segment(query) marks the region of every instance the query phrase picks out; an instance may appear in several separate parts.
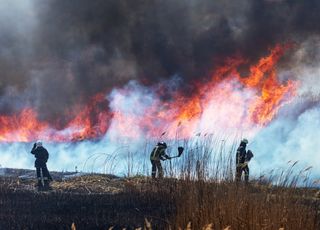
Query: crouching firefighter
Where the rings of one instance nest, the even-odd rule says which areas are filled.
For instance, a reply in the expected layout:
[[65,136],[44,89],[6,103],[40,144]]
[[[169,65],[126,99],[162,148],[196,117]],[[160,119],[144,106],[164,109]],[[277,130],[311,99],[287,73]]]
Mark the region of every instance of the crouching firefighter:
[[243,139],[240,144],[237,150],[236,155],[236,180],[237,182],[241,181],[241,177],[243,172],[244,172],[245,178],[245,182],[248,182],[249,180],[249,169],[248,164],[251,159],[253,156],[253,154],[251,150],[246,151],[246,147],[248,143],[248,141],[247,139]]
[[162,178],[163,176],[163,169],[161,164],[161,160],[165,160],[170,159],[172,158],[166,154],[166,152],[167,144],[164,142],[158,142],[156,146],[152,151],[150,156],[150,160],[152,165],[152,178],[156,178],[157,171],[158,173],[158,178]]
[[52,182],[52,178],[47,168],[46,164],[49,157],[49,153],[48,152],[43,146],[41,141],[37,141],[33,146],[31,153],[35,156],[36,160],[35,161],[35,165],[38,183],[37,184],[38,190],[46,190],[50,189],[49,184],[51,180]]

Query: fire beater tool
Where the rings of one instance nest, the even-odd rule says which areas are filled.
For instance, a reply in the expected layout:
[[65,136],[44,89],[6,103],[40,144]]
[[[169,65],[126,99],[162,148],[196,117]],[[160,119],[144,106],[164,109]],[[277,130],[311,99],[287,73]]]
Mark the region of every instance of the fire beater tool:
[[177,158],[181,156],[184,151],[184,148],[180,146],[178,148],[178,155],[171,157],[171,160],[173,158]]

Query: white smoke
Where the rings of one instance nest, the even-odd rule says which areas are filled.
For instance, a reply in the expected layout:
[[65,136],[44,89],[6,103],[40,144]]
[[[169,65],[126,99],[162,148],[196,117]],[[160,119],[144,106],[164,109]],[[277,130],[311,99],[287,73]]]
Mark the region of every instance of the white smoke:
[[[153,104],[162,109],[161,104],[153,89],[141,85],[133,81],[124,87],[113,90],[107,97],[110,102],[110,109],[114,112],[119,112],[125,115],[124,120],[112,119],[110,127],[104,138],[99,141],[85,141],[71,144],[63,143],[44,143],[50,154],[48,165],[50,170],[67,171],[73,171],[77,165],[78,170],[107,173],[125,174],[129,173],[149,173],[148,155],[157,140],[150,140],[146,135],[146,131],[139,125],[150,115],[148,110]],[[290,103],[280,108],[280,112],[272,122],[264,128],[252,130],[253,126],[246,126],[246,130],[241,130],[241,136],[250,136],[248,148],[252,150],[255,155],[251,163],[251,174],[256,177],[267,173],[273,169],[288,169],[288,162],[298,161],[299,168],[313,167],[312,171],[315,176],[320,175],[320,155],[318,150],[320,145],[316,138],[320,136],[319,126],[320,122],[320,109],[318,105],[304,110],[299,115],[294,114],[306,101],[300,96]],[[231,127],[227,126],[229,134],[223,133],[223,130],[217,131],[222,128],[226,120],[237,123],[241,117],[245,116],[246,104],[238,104],[241,99],[248,100],[255,92],[243,91],[239,88],[230,95],[228,104],[224,104],[225,100],[216,95],[202,114],[200,121],[193,135],[199,132],[206,133],[215,133],[222,139],[239,136],[239,130],[234,129],[234,134],[231,133]],[[0,162],[3,167],[26,168],[33,168],[34,159],[30,152],[32,144],[16,143],[14,144],[3,144]],[[220,89],[229,90],[226,88],[237,83],[223,82],[217,86],[216,90]],[[164,129],[159,121],[159,138]],[[236,108],[237,111],[230,112],[230,108]],[[173,79],[171,84],[176,84],[177,79]],[[302,88],[307,88],[303,81]],[[305,69],[306,74],[311,70]]]
[[319,106],[303,112],[296,120],[286,120],[286,117],[280,117],[274,121],[267,127],[260,132],[254,139],[254,143],[248,147],[255,152],[255,156],[252,162],[252,171],[254,175],[268,175],[271,170],[275,170],[279,172],[287,170],[294,162],[298,161],[296,168],[298,172],[311,166],[312,177],[318,177],[320,174],[320,150],[319,152],[320,144],[318,140],[317,140],[320,135],[319,125],[320,111]]
[[[112,141],[106,138],[98,142],[88,141],[84,141],[80,143],[48,143],[44,142],[44,147],[49,151],[49,159],[47,163],[48,169],[52,171],[67,171],[72,172],[76,170],[87,172],[95,172],[122,175],[143,174],[147,173],[147,156],[141,157],[147,151],[149,152],[150,145],[145,151],[139,152],[136,149],[144,149],[136,143],[130,145],[124,141]],[[9,143],[7,144],[1,144],[0,149],[1,149],[0,162],[2,168],[15,168],[34,169],[34,164],[35,158],[30,152],[34,143]]]
[[285,170],[296,161],[298,162],[296,166],[297,172],[306,168],[312,167],[311,172],[312,178],[316,178],[320,176],[320,144],[319,140],[320,134],[320,106],[319,101],[320,89],[319,85],[320,73],[320,68],[317,64],[320,59],[320,41],[319,37],[314,37],[305,41],[293,55],[291,64],[287,69],[281,72],[280,76],[285,78],[288,77],[298,80],[299,84],[297,95],[293,101],[285,106],[279,113],[277,117],[265,128],[255,136],[254,142],[250,147],[256,153],[252,165],[252,171],[259,174],[267,174],[270,170],[275,169],[280,171]]
[[140,124],[148,113],[148,109],[154,104],[158,106],[159,102],[155,96],[151,89],[142,86],[134,81],[130,81],[127,85],[120,89],[114,89],[107,98],[110,100],[110,107],[111,111],[115,113],[119,113],[125,115],[125,117],[116,117],[116,119],[113,119],[109,130],[107,136],[113,139],[122,139],[127,137],[132,139],[139,140],[144,137],[145,133],[141,129]]

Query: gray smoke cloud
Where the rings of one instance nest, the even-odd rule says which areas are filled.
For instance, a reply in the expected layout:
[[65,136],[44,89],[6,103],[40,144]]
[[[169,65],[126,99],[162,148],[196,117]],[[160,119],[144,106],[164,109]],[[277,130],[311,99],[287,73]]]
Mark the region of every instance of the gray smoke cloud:
[[[318,23],[320,6],[318,1],[255,1],[251,0],[239,1],[155,1],[140,0],[133,2],[128,0],[114,1],[106,1],[98,0],[93,3],[85,0],[70,1],[54,0],[29,0],[24,2],[3,0],[0,9],[1,13],[0,20],[2,31],[0,42],[0,63],[2,71],[0,89],[1,98],[0,109],[2,113],[10,113],[21,109],[21,104],[27,104],[36,108],[40,114],[40,119],[53,121],[75,105],[82,105],[87,103],[93,95],[100,92],[109,93],[115,87],[121,86],[134,79],[146,85],[155,84],[176,74],[182,76],[185,82],[181,89],[191,91],[195,81],[206,81],[211,70],[231,55],[238,54],[255,61],[264,54],[276,43],[290,41],[301,43],[311,36],[316,36],[320,31]],[[71,118],[65,117],[62,122],[66,123]]]

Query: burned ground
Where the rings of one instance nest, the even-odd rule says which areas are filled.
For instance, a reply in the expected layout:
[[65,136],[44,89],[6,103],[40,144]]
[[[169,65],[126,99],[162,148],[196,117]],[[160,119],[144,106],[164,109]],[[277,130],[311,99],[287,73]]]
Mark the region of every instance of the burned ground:
[[234,229],[278,229],[282,227],[286,229],[316,229],[320,226],[319,217],[320,213],[319,190],[310,188],[284,188],[255,182],[247,186],[236,184],[232,182],[210,182],[172,179],[168,178],[161,181],[155,181],[143,176],[127,178],[98,174],[52,173],[55,180],[52,184],[52,190],[47,192],[37,192],[34,186],[36,181],[32,176],[33,170],[11,170],[11,175],[3,175],[0,179],[0,229],[70,229],[73,222],[77,229],[107,229],[111,227],[115,229],[135,229],[144,226],[146,220],[150,221],[153,229],[177,229],[181,226],[185,227],[190,222],[193,229],[200,229],[210,223],[213,229],[223,229],[229,225]]
[[164,227],[163,221],[170,217],[174,208],[172,208],[172,200],[169,199],[165,201],[154,192],[144,191],[138,188],[143,183],[149,183],[146,181],[142,182],[140,178],[127,179],[104,175],[98,175],[94,174],[63,178],[58,177],[64,174],[53,173],[53,177],[58,179],[52,183],[52,190],[45,192],[38,192],[35,187],[36,180],[10,176],[1,177],[0,194],[1,211],[0,212],[0,229],[70,229],[73,222],[78,229],[107,229],[112,226],[115,230],[125,228],[130,229],[144,225],[144,218],[151,218],[156,217],[153,222],[159,226]]

